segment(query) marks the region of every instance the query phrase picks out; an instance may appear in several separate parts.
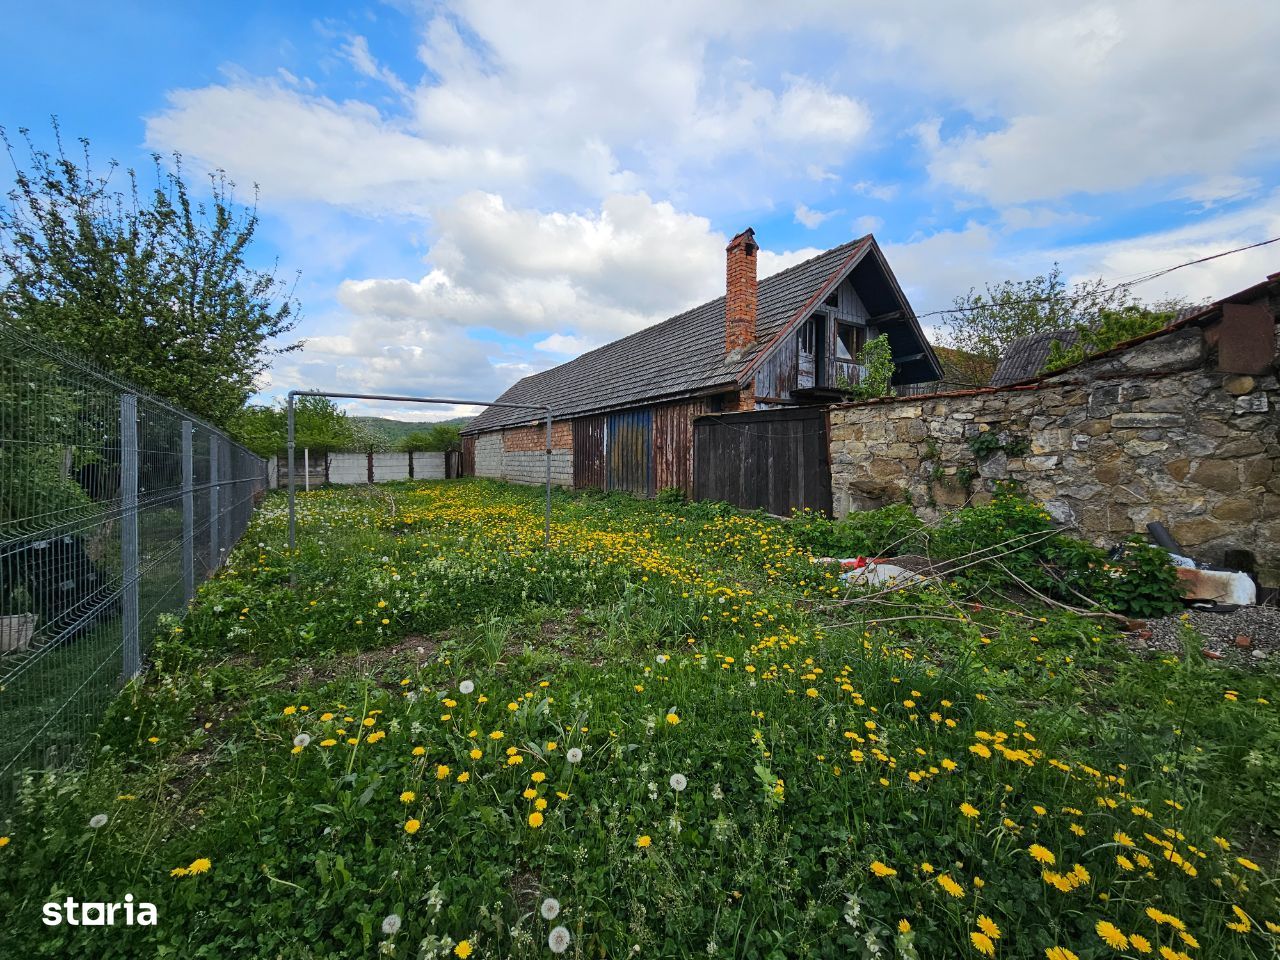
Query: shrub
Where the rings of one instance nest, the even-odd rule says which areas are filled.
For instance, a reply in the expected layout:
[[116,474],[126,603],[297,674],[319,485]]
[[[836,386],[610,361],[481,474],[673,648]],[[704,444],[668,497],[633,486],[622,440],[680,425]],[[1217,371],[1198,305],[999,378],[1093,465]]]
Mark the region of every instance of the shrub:
[[796,541],[816,554],[836,556],[863,556],[876,557],[910,552],[920,546],[918,535],[924,524],[906,504],[893,504],[879,509],[852,513],[838,521],[833,521],[814,510],[796,511],[790,530]]

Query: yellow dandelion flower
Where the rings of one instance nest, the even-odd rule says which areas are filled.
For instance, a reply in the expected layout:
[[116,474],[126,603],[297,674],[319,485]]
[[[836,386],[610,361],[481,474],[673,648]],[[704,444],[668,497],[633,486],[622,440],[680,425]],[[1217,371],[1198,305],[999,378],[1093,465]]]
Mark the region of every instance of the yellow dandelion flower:
[[469,940],[462,940],[454,948],[454,954],[461,960],[465,960],[472,954],[472,947]]
[[528,816],[528,825],[532,828],[536,829],[541,827],[544,821],[544,817],[542,813],[538,811],[533,811]]
[[899,934],[906,934],[911,932],[911,925],[907,919],[903,918],[898,921],[897,927]]
[[1095,923],[1095,930],[1100,939],[1110,947],[1118,951],[1127,949],[1129,945],[1129,939],[1122,931],[1111,922],[1103,920]]
[[967,818],[973,819],[979,816],[979,810],[968,802],[963,802],[959,808],[961,813]]
[[470,773],[466,771],[462,771],[456,778],[456,782],[461,783],[467,783],[470,778]]
[[639,848],[647,848],[651,846],[652,838],[648,835],[642,835],[636,839],[636,846]]
[[993,940],[998,940],[1002,935],[1001,930],[993,919],[985,915],[979,915],[976,921],[976,924],[983,934]]
[[994,957],[995,953],[995,947],[991,938],[980,932],[970,932],[970,939],[975,950],[980,954],[990,957]]
[[416,819],[409,819],[404,825],[405,832],[411,835],[415,834],[420,829],[421,825],[420,821]]
[[1254,862],[1244,857],[1237,857],[1236,859],[1239,864],[1249,870],[1257,872],[1260,872],[1261,868]]
[[964,888],[948,874],[945,873],[937,876],[936,881],[941,888],[948,894],[954,898],[960,898],[964,896]]
[[876,860],[871,863],[870,868],[871,872],[876,876],[882,878],[889,878],[897,875],[897,870],[883,863],[882,861]]
[[407,804],[412,803],[416,798],[416,792],[409,790],[407,790],[402,792],[399,799],[402,803]]
[[1045,847],[1039,844],[1033,844],[1027,849],[1033,859],[1040,863],[1047,864],[1051,866],[1056,864],[1056,856],[1049,850]]
[[1140,934],[1134,933],[1129,936],[1130,946],[1141,954],[1149,954],[1152,950],[1152,946],[1149,940]]

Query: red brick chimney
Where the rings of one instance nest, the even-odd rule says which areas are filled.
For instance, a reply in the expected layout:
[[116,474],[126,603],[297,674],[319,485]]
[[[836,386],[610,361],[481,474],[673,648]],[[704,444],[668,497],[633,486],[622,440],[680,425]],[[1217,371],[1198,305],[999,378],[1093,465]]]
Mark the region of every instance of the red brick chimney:
[[757,313],[757,249],[753,229],[749,228],[734,237],[726,249],[725,354],[749,348],[755,344]]

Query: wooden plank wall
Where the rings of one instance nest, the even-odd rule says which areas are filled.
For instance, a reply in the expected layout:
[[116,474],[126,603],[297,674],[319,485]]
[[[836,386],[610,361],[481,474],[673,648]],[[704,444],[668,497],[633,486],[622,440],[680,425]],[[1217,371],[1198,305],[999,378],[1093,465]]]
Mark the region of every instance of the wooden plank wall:
[[573,484],[576,489],[598,488],[602,490],[606,488],[607,478],[605,459],[605,417],[601,415],[577,418],[572,421],[573,471]]
[[693,496],[693,420],[709,411],[705,397],[692,400],[655,407],[653,417],[653,446],[655,489],[679,488],[689,496]]
[[694,422],[694,499],[724,501],[746,509],[760,508],[779,516],[789,516],[795,508],[808,508],[832,514],[832,496],[826,410],[817,406],[698,417]]
[[475,455],[476,437],[473,435],[469,435],[462,438],[461,476],[475,476]]
[[641,497],[651,497],[654,492],[653,449],[653,408],[643,408],[621,411],[607,415],[607,441],[605,451],[607,475],[607,489],[627,491]]

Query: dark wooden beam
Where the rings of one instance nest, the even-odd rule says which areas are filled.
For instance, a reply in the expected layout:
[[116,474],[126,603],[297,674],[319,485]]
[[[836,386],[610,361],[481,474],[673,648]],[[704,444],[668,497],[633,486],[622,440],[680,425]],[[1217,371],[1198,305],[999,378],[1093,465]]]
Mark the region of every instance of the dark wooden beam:
[[927,354],[923,352],[916,353],[893,358],[895,364],[903,364],[926,358]]
[[906,316],[903,310],[898,310],[868,318],[866,322],[869,325],[876,325],[901,320]]

